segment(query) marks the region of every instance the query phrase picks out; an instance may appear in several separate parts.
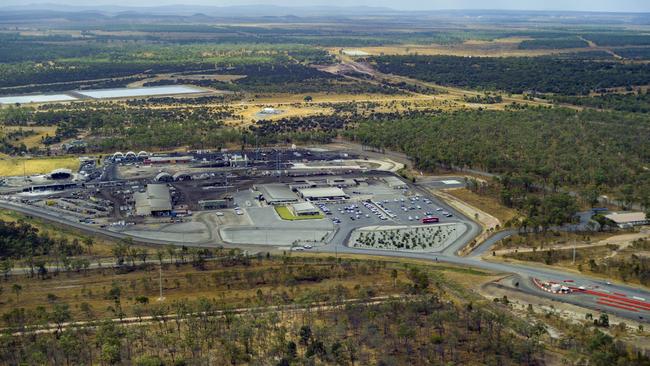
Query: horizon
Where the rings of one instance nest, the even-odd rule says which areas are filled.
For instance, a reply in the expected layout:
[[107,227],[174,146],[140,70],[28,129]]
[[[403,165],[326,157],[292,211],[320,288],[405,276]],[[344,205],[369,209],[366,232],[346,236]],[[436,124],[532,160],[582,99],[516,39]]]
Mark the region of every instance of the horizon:
[[570,4],[559,0],[546,1],[543,5],[538,2],[524,1],[499,0],[492,2],[490,7],[486,8],[482,1],[474,0],[463,0],[459,1],[445,0],[432,2],[417,0],[404,0],[400,7],[395,7],[393,1],[383,0],[349,0],[332,5],[321,0],[304,1],[288,0],[276,0],[269,3],[262,3],[258,0],[241,0],[237,1],[227,0],[218,1],[204,0],[197,0],[181,3],[177,0],[145,0],[129,1],[117,0],[113,1],[101,0],[89,4],[83,0],[57,0],[25,2],[20,0],[6,0],[0,8],[24,8],[44,6],[69,6],[82,9],[123,8],[141,9],[145,8],[180,7],[206,7],[213,8],[256,7],[261,6],[302,9],[327,7],[333,9],[357,8],[361,7],[390,10],[399,12],[418,11],[521,11],[544,12],[576,12],[599,13],[650,13],[650,3],[637,0],[630,0],[612,1],[608,0],[590,1],[575,1]]

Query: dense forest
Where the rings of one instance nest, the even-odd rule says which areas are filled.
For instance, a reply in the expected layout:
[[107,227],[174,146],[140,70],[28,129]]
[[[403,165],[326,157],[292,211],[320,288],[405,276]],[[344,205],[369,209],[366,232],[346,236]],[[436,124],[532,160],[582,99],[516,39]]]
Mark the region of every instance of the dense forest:
[[185,84],[190,84],[222,90],[227,90],[239,92],[264,93],[285,93],[289,91],[293,93],[307,93],[320,92],[346,94],[376,93],[381,94],[398,94],[403,93],[396,87],[384,84],[378,85],[363,81],[352,81],[336,75],[318,70],[298,63],[289,62],[287,63],[273,63],[242,65],[219,70],[215,73],[227,75],[240,75],[244,77],[231,82],[219,82],[208,79],[202,80],[196,80],[180,78],[158,80],[143,84],[147,86]]
[[586,97],[564,96],[552,96],[548,98],[558,103],[568,104],[601,109],[608,109],[638,113],[646,113],[650,112],[650,94],[646,91],[639,91],[641,92],[620,94],[616,93],[610,93]]
[[[333,365],[375,364],[381,365],[424,365],[434,363],[460,363],[468,365],[498,364],[503,365],[538,365],[543,349],[539,340],[545,328],[535,325],[527,325],[507,319],[502,311],[476,306],[462,306],[443,301],[434,295],[418,297],[410,301],[394,301],[376,305],[348,305],[335,310],[317,310],[305,312],[276,310],[272,312],[235,313],[226,311],[224,316],[217,316],[219,307],[216,301],[205,299],[144,306],[142,317],[152,313],[155,318],[172,311],[178,315],[158,324],[136,324],[129,326],[100,321],[96,328],[82,326],[47,335],[0,338],[0,356],[11,365],[23,360],[35,364],[92,364],[177,365],[204,364],[235,365],[246,364],[282,366],[310,364]],[[71,318],[66,305],[58,305],[44,317],[62,322]]]
[[[224,260],[207,262],[203,268],[193,268],[185,262],[165,266],[166,273],[186,273],[165,286],[168,292],[204,288],[211,297],[183,298],[155,302],[149,298],[157,291],[150,278],[158,272],[132,267],[129,271],[104,269],[93,274],[81,272],[65,275],[72,280],[85,280],[89,276],[107,286],[78,289],[74,295],[75,303],[67,302],[73,294],[40,294],[46,301],[43,305],[27,308],[12,306],[2,315],[3,331],[0,335],[0,358],[8,365],[30,364],[49,365],[99,364],[108,365],[195,365],[199,364],[292,366],[296,365],[448,365],[543,365],[548,352],[562,352],[565,358],[575,363],[603,366],[617,364],[634,366],[649,365],[645,353],[603,333],[599,328],[609,326],[607,314],[602,314],[597,327],[588,323],[565,324],[556,320],[556,314],[529,307],[523,318],[512,316],[508,297],[485,301],[449,280],[437,269],[420,266],[331,258],[270,257],[245,260],[239,255],[220,253]],[[551,320],[562,329],[560,336],[551,340],[541,319]],[[229,294],[238,292],[247,305],[237,308],[230,302],[237,298],[217,295],[227,290]],[[23,286],[18,284],[4,301],[18,304]],[[24,286],[41,286],[53,280],[47,279],[20,280]],[[362,282],[369,279],[382,281],[383,289],[376,284],[348,284],[350,280]],[[124,281],[105,279],[106,274],[119,278],[132,278]],[[43,332],[33,333],[34,325],[45,328]],[[66,322],[84,319],[72,328]],[[99,314],[115,314],[108,319]]]
[[557,49],[580,48],[588,47],[588,43],[586,41],[573,37],[574,38],[542,39],[524,40],[519,44],[518,48],[526,50],[545,49]]
[[408,154],[420,169],[452,168],[472,168],[499,174],[515,173],[529,178],[531,184],[541,184],[552,189],[563,187],[591,187],[598,192],[616,192],[626,203],[635,201],[650,205],[650,144],[650,126],[645,115],[616,112],[575,111],[566,109],[529,109],[502,111],[460,111],[428,117],[385,121],[363,121],[356,128],[345,131],[346,136],[365,145],[399,150]]
[[634,33],[630,34],[607,32],[609,33],[601,33],[585,34],[584,38],[593,42],[600,46],[623,46],[632,45],[641,46],[650,45],[650,35]]
[[650,64],[626,64],[614,62],[562,59],[547,57],[506,57],[502,58],[439,56],[379,56],[370,59],[381,72],[392,74],[401,75],[445,85],[492,90],[502,90],[513,93],[533,92],[567,94],[571,95],[586,94],[592,91],[607,88],[650,84]]
[[83,249],[81,245],[78,241],[70,242],[66,239],[57,238],[53,238],[46,234],[42,234],[33,226],[24,222],[7,222],[0,220],[0,259],[21,259],[29,257],[47,256],[56,253],[67,256],[72,256],[80,254]]
[[[44,47],[29,48],[22,42],[9,42],[1,47],[12,55],[16,61],[0,63],[0,88],[37,84],[46,84],[59,83],[83,86],[82,80],[114,79],[111,82],[118,82],[117,78],[129,78],[149,76],[161,73],[179,73],[206,70],[225,70],[240,65],[293,65],[301,63],[318,63],[325,64],[332,61],[331,57],[323,50],[311,47],[292,44],[272,45],[230,45],[226,44],[204,45],[181,45],[172,43],[160,45],[143,43],[129,43],[121,45],[102,45],[92,44],[83,52],[75,51],[83,47],[73,43],[60,45],[51,49]],[[54,90],[51,85],[45,90]],[[7,89],[2,92],[6,93],[12,89]]]
[[28,108],[8,108],[3,111],[5,123],[9,125],[23,125],[34,122],[38,125],[57,125],[56,134],[52,136],[46,136],[43,141],[46,145],[56,143],[68,138],[74,138],[82,131],[89,131],[92,135],[100,138],[90,141],[90,148],[98,150],[129,149],[138,146],[142,148],[160,147],[169,148],[185,145],[197,147],[206,146],[223,146],[230,141],[239,142],[239,133],[223,126],[223,119],[232,117],[232,110],[226,106],[208,108],[202,106],[194,108],[172,109],[159,109],[143,107],[126,107],[108,103],[106,104],[97,104],[91,109],[78,105],[64,109],[54,109],[36,110]]
[[615,48],[613,51],[618,55],[622,57],[627,59],[646,60],[650,57],[650,47],[629,47],[627,48]]

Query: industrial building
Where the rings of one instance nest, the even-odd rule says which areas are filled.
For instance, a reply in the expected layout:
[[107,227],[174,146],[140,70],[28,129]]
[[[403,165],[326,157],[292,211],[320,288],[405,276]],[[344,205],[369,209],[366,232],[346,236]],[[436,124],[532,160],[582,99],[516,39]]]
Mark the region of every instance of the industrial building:
[[145,159],[144,162],[146,164],[186,164],[191,162],[195,159],[191,156],[153,156]]
[[174,179],[172,175],[168,173],[164,172],[160,172],[154,177],[154,181],[157,182],[170,182],[174,181]]
[[650,221],[644,212],[622,212],[620,213],[612,213],[605,216],[608,219],[614,222],[618,227],[623,228],[627,228],[640,225],[645,225],[650,223]]
[[135,206],[136,216],[161,216],[170,215],[172,208],[171,197],[169,189],[166,184],[148,184],[145,192],[138,192],[134,193]]
[[396,189],[404,189],[408,188],[408,185],[404,181],[397,177],[393,176],[383,177],[384,182],[391,188]]
[[351,187],[359,185],[358,184],[357,180],[353,179],[341,178],[332,178],[328,179],[297,179],[289,185],[292,190],[296,190],[308,188],[333,187],[344,188]]
[[331,201],[344,200],[350,198],[342,189],[335,187],[319,187],[317,188],[308,188],[298,189],[298,192],[303,199],[310,201]]
[[265,184],[259,186],[257,190],[262,194],[262,196],[267,203],[272,205],[281,204],[285,204],[298,202],[298,198],[294,192],[285,184]]
[[293,204],[290,206],[295,216],[308,216],[321,214],[318,208],[311,203],[309,202],[303,202],[299,203]]

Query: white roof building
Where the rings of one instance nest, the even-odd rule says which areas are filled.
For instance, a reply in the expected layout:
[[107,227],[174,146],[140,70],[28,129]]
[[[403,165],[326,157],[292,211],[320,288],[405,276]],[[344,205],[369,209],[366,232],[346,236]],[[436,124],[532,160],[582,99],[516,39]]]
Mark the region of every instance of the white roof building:
[[303,199],[311,201],[330,200],[342,200],[350,198],[342,189],[335,187],[318,187],[316,188],[306,188],[298,189],[299,193]]
[[648,224],[649,221],[645,213],[641,212],[622,212],[620,213],[614,213],[606,215],[605,217],[610,220],[617,224],[621,228]]
[[319,209],[316,206],[309,202],[302,202],[300,203],[292,204],[291,207],[295,215],[299,216],[302,215],[316,215],[320,213]]
[[265,200],[269,204],[283,204],[297,202],[298,198],[294,192],[285,184],[264,184],[257,187],[262,194]]

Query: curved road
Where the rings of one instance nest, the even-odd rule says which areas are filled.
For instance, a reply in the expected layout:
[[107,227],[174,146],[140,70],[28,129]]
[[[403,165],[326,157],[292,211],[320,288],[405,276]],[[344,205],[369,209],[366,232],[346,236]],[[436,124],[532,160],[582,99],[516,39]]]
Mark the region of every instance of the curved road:
[[[499,273],[515,273],[523,280],[520,289],[533,294],[576,305],[610,313],[627,318],[645,322],[650,318],[650,298],[650,292],[624,285],[614,284],[573,273],[564,273],[555,269],[520,265],[516,264],[485,261],[481,259],[481,255],[488,251],[495,243],[516,233],[516,229],[498,232],[486,240],[467,257],[458,256],[457,252],[480,233],[481,229],[479,225],[444,203],[441,206],[463,219],[467,229],[460,238],[439,253],[419,253],[353,248],[340,243],[332,243],[312,249],[321,252],[371,255],[420,259],[444,262],[486,270]],[[0,207],[54,222],[96,235],[118,240],[130,237],[137,243],[161,245],[180,244],[163,240],[140,239],[124,234],[73,221],[31,206],[4,201],[0,201]],[[555,282],[569,286],[585,288],[589,293],[578,291],[568,295],[553,294],[543,291],[533,284],[533,279]],[[215,242],[193,243],[192,246],[215,247]]]

